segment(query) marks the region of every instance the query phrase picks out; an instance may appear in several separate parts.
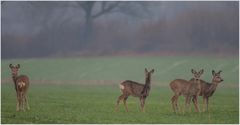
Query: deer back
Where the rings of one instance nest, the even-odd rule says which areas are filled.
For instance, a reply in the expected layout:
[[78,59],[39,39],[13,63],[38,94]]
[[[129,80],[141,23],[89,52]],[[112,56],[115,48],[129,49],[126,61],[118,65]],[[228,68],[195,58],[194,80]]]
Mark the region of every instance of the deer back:
[[177,79],[173,80],[170,84],[170,88],[176,93],[181,94],[185,94],[183,95],[187,94],[188,90],[189,92],[190,86],[190,82],[186,80],[182,79]]
[[[199,95],[201,96],[205,94],[203,93],[206,93],[206,91],[211,85],[212,84],[200,79],[199,81],[200,83],[201,90]],[[194,80],[194,78],[193,78],[189,81],[193,82]]]
[[200,71],[197,71],[193,69],[191,69],[192,75],[193,73],[194,78],[193,78],[190,80],[189,81],[181,79],[175,79],[177,80],[173,82],[172,85],[173,86],[175,86],[174,92],[177,93],[183,94],[186,95],[191,95],[189,96],[195,95],[199,95],[200,91],[201,91],[200,78],[204,71],[202,68]]
[[189,93],[188,94],[192,96],[195,95],[199,95],[201,92],[201,84],[199,78],[198,80],[194,79],[192,81],[188,81],[190,82]]
[[144,87],[144,85],[133,81],[127,80],[125,81],[120,84],[120,88],[123,93],[123,94],[127,95],[131,95],[136,97],[140,97],[141,95],[141,93]]
[[28,76],[24,75],[19,75],[21,76],[16,77],[15,84],[15,88],[18,90],[23,91],[27,91],[27,90],[29,86],[29,80]]

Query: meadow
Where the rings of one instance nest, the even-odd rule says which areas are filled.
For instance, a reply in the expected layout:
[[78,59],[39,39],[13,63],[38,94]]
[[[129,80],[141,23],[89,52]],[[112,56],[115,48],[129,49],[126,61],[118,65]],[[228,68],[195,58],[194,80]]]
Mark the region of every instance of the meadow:
[[[191,124],[195,123],[202,124],[207,123],[218,124],[222,123],[235,124],[239,123],[239,71],[238,67],[239,63],[238,57],[192,57],[188,56],[170,57],[149,57],[119,57],[65,58],[24,59],[2,60],[1,69],[1,123],[79,123],[77,124],[86,123],[111,123],[116,124],[127,123],[138,124],[143,123],[152,124],[156,123],[160,124],[169,123],[182,123]],[[179,99],[181,112],[176,114],[172,112],[170,99],[173,94],[168,85],[173,79],[178,78],[188,79],[192,78],[191,68],[198,70],[204,69],[203,79],[210,82],[212,69],[223,71],[221,75],[225,82],[220,83],[214,95],[210,98],[209,111],[202,113],[195,113],[192,104],[192,112],[187,113],[183,111],[184,105],[184,98],[182,97]],[[119,112],[114,111],[117,99],[120,94],[118,84],[122,81],[128,79],[143,83],[144,81],[144,68],[155,69],[152,79],[152,88],[149,96],[146,101],[146,113],[140,112],[139,98],[130,97],[127,103],[129,108],[129,112],[125,112],[123,104],[121,102]],[[20,74],[26,74],[30,77],[31,85],[28,93],[31,110],[24,112],[16,112],[16,100],[14,86],[11,80],[11,75],[8,66],[11,63],[15,64],[20,63],[21,65]],[[202,107],[202,98],[200,97],[199,105]]]

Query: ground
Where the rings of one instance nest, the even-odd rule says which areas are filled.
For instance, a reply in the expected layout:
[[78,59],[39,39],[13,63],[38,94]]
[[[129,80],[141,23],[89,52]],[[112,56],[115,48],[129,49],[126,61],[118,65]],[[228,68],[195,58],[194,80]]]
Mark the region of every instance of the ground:
[[[206,123],[223,123],[228,124],[235,123],[239,123],[239,111],[238,64],[238,58],[232,57],[225,57],[223,58],[215,57],[135,57],[97,57],[93,58],[86,58],[28,59],[2,60],[1,71],[1,123],[79,123],[111,123],[115,124],[122,123],[134,123],[136,124],[145,123],[149,124],[154,123],[162,124],[167,123],[184,123],[188,124],[197,123],[201,124]],[[181,112],[178,114],[173,113],[170,100],[173,93],[169,87],[169,83],[176,78],[190,79],[192,76],[190,71],[192,67],[197,70],[204,69],[203,79],[207,81],[211,81],[211,70],[223,70],[222,75],[224,82],[219,85],[214,95],[210,98],[209,111],[202,113],[195,113],[192,104],[192,112],[188,113],[183,111],[184,105],[184,99],[182,96],[179,101],[180,102]],[[144,68],[155,69],[152,79],[152,88],[149,96],[146,101],[146,113],[140,112],[140,104],[138,98],[130,97],[127,102],[129,108],[129,112],[125,112],[123,104],[121,102],[119,112],[115,112],[114,110],[118,96],[121,94],[118,84],[122,81],[129,79],[139,82],[144,82]],[[21,112],[16,112],[16,96],[13,84],[11,80],[11,74],[8,68],[9,63],[21,63],[20,74],[25,74],[30,77],[31,85],[28,93],[29,103],[31,107],[31,111]],[[200,97],[199,105],[202,107],[202,98]]]

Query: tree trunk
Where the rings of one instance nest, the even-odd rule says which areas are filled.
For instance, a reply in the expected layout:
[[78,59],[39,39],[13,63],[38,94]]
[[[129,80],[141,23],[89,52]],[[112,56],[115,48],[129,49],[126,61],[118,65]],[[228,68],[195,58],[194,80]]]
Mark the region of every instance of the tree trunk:
[[87,13],[86,14],[85,29],[84,30],[84,39],[85,41],[89,41],[92,34],[92,26],[93,20],[91,16],[91,12]]
[[93,21],[92,12],[95,2],[93,1],[89,1],[91,2],[87,2],[85,3],[83,9],[84,7],[85,13],[85,27],[83,37],[84,42],[89,42],[92,34],[92,29],[93,31],[92,27]]

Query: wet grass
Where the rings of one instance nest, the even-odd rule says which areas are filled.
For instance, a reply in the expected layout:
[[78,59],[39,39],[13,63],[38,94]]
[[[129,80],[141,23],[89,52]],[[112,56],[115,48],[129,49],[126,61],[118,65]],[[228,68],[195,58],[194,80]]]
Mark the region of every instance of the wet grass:
[[[2,123],[56,123],[98,123],[98,124],[105,123],[111,123],[115,124],[122,123],[133,123],[137,124],[144,123],[150,124],[155,123],[161,124],[166,123],[187,123],[191,124],[196,123],[218,123],[216,124],[225,123],[239,123],[238,94],[238,89],[220,88],[210,100],[209,112],[201,113],[195,113],[192,104],[192,112],[188,113],[181,112],[177,114],[173,113],[170,104],[170,99],[173,93],[167,88],[156,87],[152,89],[149,97],[146,101],[146,112],[144,113],[140,112],[139,100],[131,96],[128,101],[129,112],[125,112],[123,104],[121,103],[119,112],[114,111],[116,100],[120,93],[119,89],[113,86],[69,85],[32,85],[29,91],[29,102],[32,110],[24,112],[15,112],[15,93],[12,85],[2,85],[2,107],[1,115]],[[180,97],[180,103],[181,111],[183,110],[183,97]],[[200,108],[203,100],[200,97]]]
[[[213,57],[136,57],[132,58],[128,57],[104,57],[100,58],[75,58],[53,59],[30,59],[2,60],[1,69],[2,84],[1,85],[1,123],[56,123],[99,123],[111,123],[115,124],[122,123],[134,123],[136,124],[145,123],[149,124],[154,123],[162,124],[167,123],[181,123],[192,124],[197,123],[202,124],[206,123],[217,124],[225,123],[226,124],[235,124],[239,123],[239,95],[238,80],[239,76],[238,71],[238,58],[232,57],[221,58]],[[209,112],[199,113],[195,113],[193,106],[191,114],[182,112],[178,114],[173,113],[171,107],[170,100],[172,93],[168,86],[169,82],[176,78],[190,79],[192,76],[190,72],[191,68],[199,69],[203,68],[205,71],[202,78],[207,81],[211,81],[211,69],[222,70],[222,75],[224,82],[220,84],[210,101]],[[128,100],[129,112],[125,112],[123,105],[121,103],[119,112],[114,111],[117,98],[120,94],[118,86],[119,82],[113,82],[109,84],[99,84],[83,83],[83,80],[105,80],[120,81],[128,79],[141,82],[144,82],[144,67],[149,68],[154,68],[153,81],[152,89],[149,96],[146,101],[146,113],[140,112],[139,99],[131,97]],[[21,67],[20,74],[25,74],[29,75],[31,81],[47,81],[55,80],[64,81],[60,84],[44,84],[32,83],[29,90],[29,102],[31,107],[31,111],[21,112],[15,112],[16,101],[15,92],[8,67],[9,63],[20,63]],[[182,96],[179,101],[182,110],[183,109],[184,101]],[[75,84],[68,83],[68,81],[80,81]],[[200,108],[202,105],[202,98],[200,98]]]

